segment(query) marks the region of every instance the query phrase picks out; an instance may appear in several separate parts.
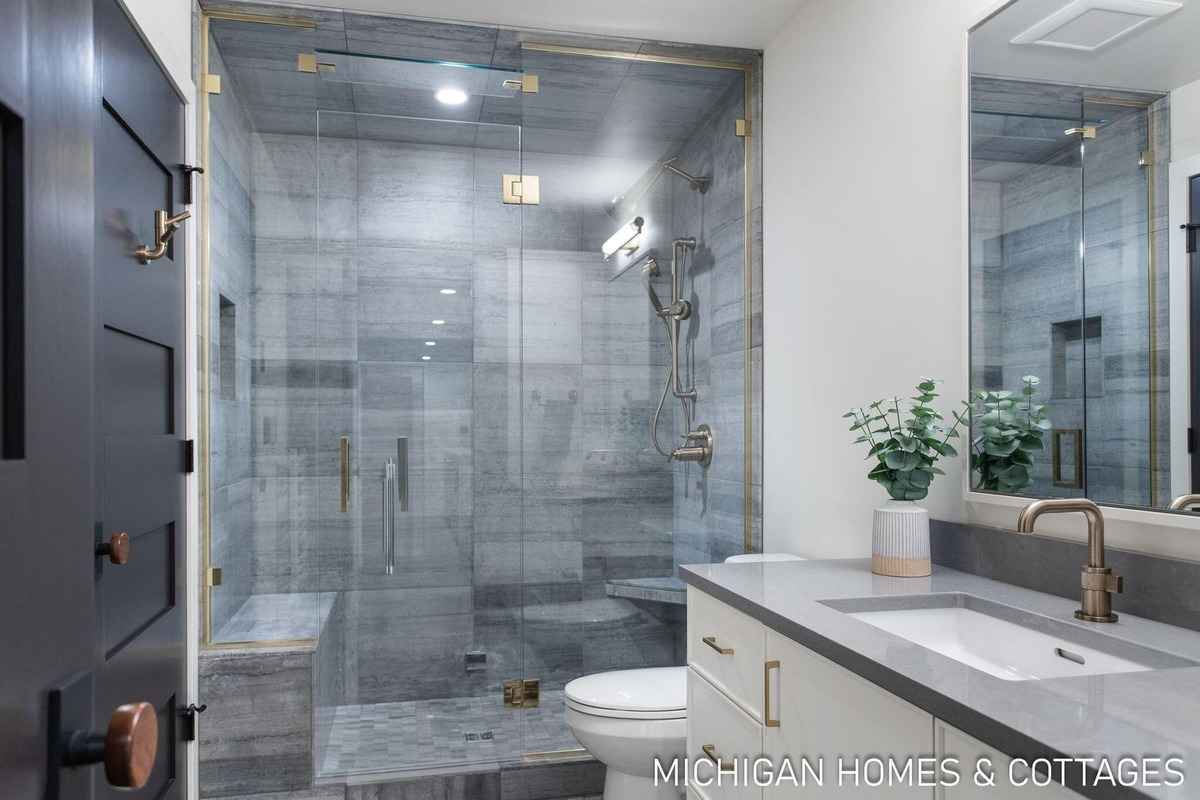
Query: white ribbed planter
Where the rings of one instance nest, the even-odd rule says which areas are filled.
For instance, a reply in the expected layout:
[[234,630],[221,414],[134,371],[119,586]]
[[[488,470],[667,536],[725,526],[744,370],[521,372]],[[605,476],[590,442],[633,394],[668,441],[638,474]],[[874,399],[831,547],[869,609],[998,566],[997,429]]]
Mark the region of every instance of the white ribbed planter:
[[928,511],[914,502],[890,500],[886,505],[874,510],[872,550],[872,571],[880,575],[902,577],[920,577],[931,575],[929,519]]

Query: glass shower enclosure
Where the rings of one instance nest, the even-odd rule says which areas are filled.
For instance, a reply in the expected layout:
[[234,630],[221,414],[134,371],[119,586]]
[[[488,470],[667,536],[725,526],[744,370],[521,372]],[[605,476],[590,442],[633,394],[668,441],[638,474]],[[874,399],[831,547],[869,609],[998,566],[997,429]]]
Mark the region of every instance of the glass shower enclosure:
[[[207,643],[213,647],[314,640],[314,771],[319,781],[395,771],[452,769],[579,753],[565,722],[561,688],[574,677],[603,670],[683,664],[683,594],[678,564],[715,561],[756,547],[748,481],[752,454],[749,163],[737,122],[747,116],[748,66],[514,41],[482,58],[462,25],[433,54],[401,36],[368,52],[314,24],[214,17],[209,22],[209,72],[223,76],[221,95],[209,95],[210,226],[205,318],[209,341],[206,569],[221,569],[221,582],[205,588]],[[679,289],[693,311],[679,338],[679,373],[697,391],[686,416],[717,431],[711,465],[667,460],[650,442],[650,420],[672,380],[670,329],[656,313],[647,289],[669,298],[673,242],[697,240],[678,260]],[[660,412],[659,440],[685,444],[685,415],[673,397]],[[642,220],[637,239],[606,258],[605,243],[636,218]]]

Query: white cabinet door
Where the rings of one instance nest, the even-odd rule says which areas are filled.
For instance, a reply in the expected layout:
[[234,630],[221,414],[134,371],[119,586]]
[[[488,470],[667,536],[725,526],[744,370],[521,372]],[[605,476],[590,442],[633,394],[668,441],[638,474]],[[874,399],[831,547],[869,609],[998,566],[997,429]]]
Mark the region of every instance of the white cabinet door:
[[[692,775],[707,785],[699,786],[697,793],[710,800],[761,800],[762,792],[750,776],[754,761],[761,754],[762,729],[759,723],[733,702],[693,668],[688,669],[688,759],[694,766]],[[717,777],[714,761],[722,763],[722,774]]]
[[[867,785],[880,779],[891,756],[901,765],[904,758],[933,757],[933,718],[925,712],[769,629],[766,634],[767,659],[780,662],[767,673],[770,705],[763,713],[771,720],[778,720],[778,726],[764,728],[764,753],[779,770],[787,757],[797,780],[807,776],[807,786],[797,788],[792,782],[776,783],[764,790],[764,798],[829,797],[850,800],[862,798],[933,798],[933,788],[902,784]],[[807,759],[814,771],[822,763],[821,784],[817,786],[812,773],[804,774],[803,759]],[[852,771],[839,778],[842,764],[848,771],[858,764],[861,779],[855,784]]]
[[[1027,770],[1016,770],[1016,779],[1027,781],[1026,785],[1015,786],[1008,779],[1011,759],[957,729],[939,720],[934,727],[938,758],[943,759],[952,757],[957,759],[960,779],[956,786],[941,785],[937,791],[937,800],[1080,800],[1081,795],[1057,783],[1046,786],[1035,786]],[[980,758],[987,758],[990,765],[989,771],[995,776],[995,786],[978,785],[973,778]]]

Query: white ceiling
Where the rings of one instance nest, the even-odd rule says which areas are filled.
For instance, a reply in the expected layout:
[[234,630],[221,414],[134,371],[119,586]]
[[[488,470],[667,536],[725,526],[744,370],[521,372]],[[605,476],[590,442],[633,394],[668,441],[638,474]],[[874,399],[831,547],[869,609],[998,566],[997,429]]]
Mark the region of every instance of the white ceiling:
[[782,25],[793,15],[803,0],[605,0],[422,0],[303,0],[302,5],[484,24],[745,48],[763,49]]
[[1184,8],[1143,26],[1110,45],[1093,52],[1029,45],[1012,45],[1011,39],[1067,4],[1070,0],[1018,0],[970,34],[971,71],[977,74],[1037,80],[1077,85],[1166,92],[1200,78],[1200,0],[1182,0]]

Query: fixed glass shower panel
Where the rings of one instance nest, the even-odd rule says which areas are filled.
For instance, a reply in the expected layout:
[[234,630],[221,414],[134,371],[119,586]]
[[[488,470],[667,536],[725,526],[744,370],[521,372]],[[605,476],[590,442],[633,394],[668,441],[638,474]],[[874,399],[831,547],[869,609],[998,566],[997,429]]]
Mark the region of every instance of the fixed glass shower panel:
[[321,298],[314,287],[316,212],[316,109],[324,101],[314,75],[296,72],[296,52],[312,52],[316,31],[310,27],[216,17],[208,19],[204,71],[220,80],[220,90],[206,94],[208,114],[204,140],[209,209],[200,306],[203,317],[201,387],[204,392],[201,465],[202,509],[207,512],[205,546],[205,642],[219,647],[241,642],[314,640],[324,619],[315,544],[323,534],[314,523],[319,509],[313,487],[316,477],[319,344],[316,335]]
[[[317,284],[322,297],[318,317],[319,382],[326,390],[318,412],[321,460],[320,501],[327,537],[317,547],[333,612],[318,654],[316,772],[321,777],[513,761],[525,751],[521,716],[504,706],[503,682],[524,675],[519,571],[522,563],[520,348],[522,244],[522,205],[504,202],[505,176],[521,175],[520,127],[486,120],[511,117],[516,90],[503,83],[521,76],[508,71],[317,51],[318,75],[341,107],[319,110]],[[519,577],[499,587],[488,577],[516,568]]]
[[[541,703],[561,710],[563,685],[578,676],[602,671],[684,664],[684,591],[676,573],[679,564],[715,562],[746,550],[748,317],[746,310],[746,140],[737,135],[737,120],[746,116],[744,71],[526,43],[521,51],[524,73],[538,76],[538,92],[522,94],[522,151],[525,173],[540,176],[541,204],[525,207],[521,392],[525,473],[523,543],[524,564],[511,563],[512,579],[523,573],[526,676],[540,681]],[[575,746],[559,714],[527,719],[526,747],[535,753]],[[702,425],[716,432],[711,463],[672,460],[669,453],[688,444],[684,434]],[[688,305],[678,325],[678,381],[672,374],[671,322],[657,313],[649,288],[664,306],[676,299]]]

